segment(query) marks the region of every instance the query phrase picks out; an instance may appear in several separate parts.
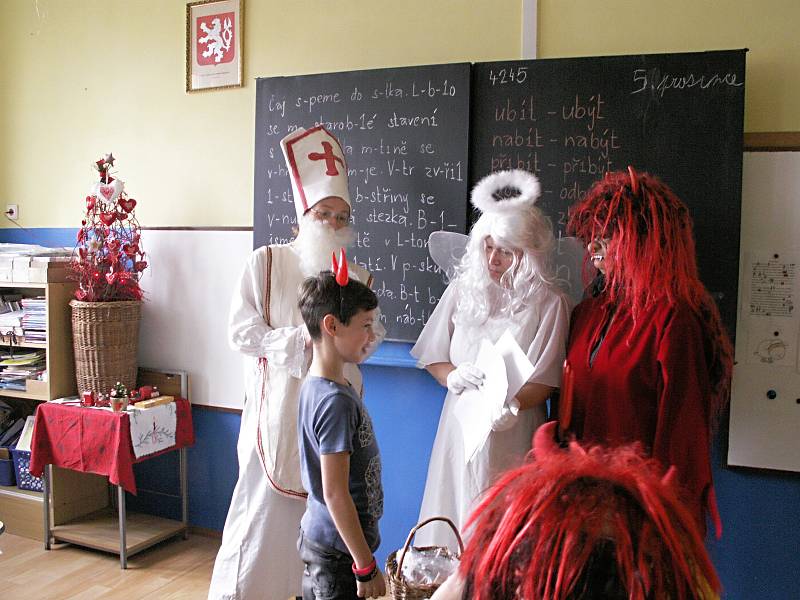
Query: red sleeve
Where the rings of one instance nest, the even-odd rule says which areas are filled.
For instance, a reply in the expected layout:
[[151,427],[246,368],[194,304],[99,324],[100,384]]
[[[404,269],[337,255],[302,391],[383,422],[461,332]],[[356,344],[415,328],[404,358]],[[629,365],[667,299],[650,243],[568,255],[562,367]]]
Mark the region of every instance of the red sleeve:
[[709,401],[711,392],[702,326],[697,316],[686,305],[673,306],[665,322],[659,343],[657,359],[659,364],[661,380],[656,428],[653,445],[653,454],[666,468],[672,465],[676,466],[679,480],[686,489],[689,505],[699,522],[701,530],[705,532],[706,509],[714,521],[718,537],[721,530],[713,489],[710,447]]

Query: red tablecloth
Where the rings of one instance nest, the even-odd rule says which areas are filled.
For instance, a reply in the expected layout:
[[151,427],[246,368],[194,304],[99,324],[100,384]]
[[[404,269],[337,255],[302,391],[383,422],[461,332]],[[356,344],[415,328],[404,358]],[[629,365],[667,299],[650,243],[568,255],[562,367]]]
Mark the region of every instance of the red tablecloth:
[[122,486],[126,491],[136,494],[136,485],[133,470],[133,464],[176,449],[195,444],[190,403],[186,399],[178,398],[176,402],[177,412],[176,443],[173,447],[135,459],[130,432],[130,420],[127,412],[116,412],[45,402],[37,407],[31,446],[30,472],[35,476],[41,476],[46,463],[73,470],[108,476],[111,483]]

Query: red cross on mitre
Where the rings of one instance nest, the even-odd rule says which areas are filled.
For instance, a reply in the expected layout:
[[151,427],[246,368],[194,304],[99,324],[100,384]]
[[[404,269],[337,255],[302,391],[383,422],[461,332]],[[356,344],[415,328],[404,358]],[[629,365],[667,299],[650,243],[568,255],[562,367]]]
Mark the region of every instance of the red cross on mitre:
[[319,125],[307,130],[300,128],[286,136],[281,143],[289,172],[298,220],[314,205],[325,198],[333,196],[341,198],[350,205],[347,177],[347,166],[344,152],[337,138],[322,126]]
[[314,152],[308,153],[308,158],[312,161],[325,160],[326,166],[326,175],[331,176],[336,176],[340,174],[336,166],[336,162],[338,162],[344,166],[344,161],[339,157],[334,154],[332,144],[327,141],[322,141],[323,153]]

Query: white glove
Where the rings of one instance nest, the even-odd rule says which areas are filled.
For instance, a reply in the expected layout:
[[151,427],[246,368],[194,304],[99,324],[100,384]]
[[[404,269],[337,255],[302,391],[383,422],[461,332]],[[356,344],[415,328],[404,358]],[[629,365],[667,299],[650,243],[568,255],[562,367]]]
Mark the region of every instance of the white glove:
[[515,425],[518,419],[520,406],[516,398],[512,398],[511,400],[503,404],[502,409],[494,411],[492,423],[491,427],[493,431],[498,432],[504,431],[509,429]]
[[472,363],[466,362],[461,364],[448,374],[446,381],[448,390],[455,394],[460,394],[466,390],[478,389],[483,382],[485,376],[482,370],[481,370]]

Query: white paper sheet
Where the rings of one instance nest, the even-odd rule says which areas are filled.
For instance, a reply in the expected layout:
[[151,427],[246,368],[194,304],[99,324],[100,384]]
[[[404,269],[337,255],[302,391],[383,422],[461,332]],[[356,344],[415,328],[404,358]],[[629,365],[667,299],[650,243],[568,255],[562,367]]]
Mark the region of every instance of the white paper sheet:
[[775,251],[771,253],[748,253],[745,273],[749,273],[749,286],[743,290],[745,298],[742,314],[742,331],[746,334],[747,346],[745,360],[748,364],[768,366],[784,366],[793,367],[798,364],[798,354],[797,339],[800,326],[800,314],[794,310],[797,291],[797,266],[799,257],[794,253],[779,252]]
[[492,416],[492,402],[498,399],[504,403],[509,385],[506,376],[506,368],[503,358],[496,348],[489,341],[484,339],[481,343],[475,363],[486,375],[483,383],[478,390],[468,390],[461,394],[455,407],[455,415],[461,426],[464,440],[464,456],[465,464],[469,462],[478,450],[483,447],[491,431]]
[[514,398],[524,384],[528,382],[535,368],[508,329],[496,342],[495,347],[503,359],[505,366],[508,388],[504,401],[507,402]]

